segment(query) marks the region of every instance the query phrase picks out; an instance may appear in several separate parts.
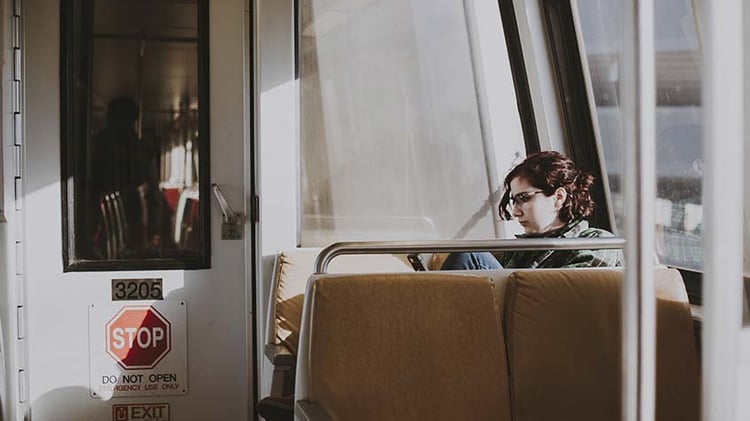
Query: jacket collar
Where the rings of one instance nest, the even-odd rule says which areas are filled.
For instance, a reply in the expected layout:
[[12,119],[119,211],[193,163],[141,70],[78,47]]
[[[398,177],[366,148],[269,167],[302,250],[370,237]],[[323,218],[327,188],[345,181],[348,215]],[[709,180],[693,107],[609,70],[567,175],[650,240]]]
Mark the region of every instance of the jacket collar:
[[548,231],[543,233],[521,234],[516,235],[517,238],[557,238],[561,237],[568,238],[576,238],[584,230],[589,228],[588,222],[584,220],[574,220],[569,222],[559,229]]

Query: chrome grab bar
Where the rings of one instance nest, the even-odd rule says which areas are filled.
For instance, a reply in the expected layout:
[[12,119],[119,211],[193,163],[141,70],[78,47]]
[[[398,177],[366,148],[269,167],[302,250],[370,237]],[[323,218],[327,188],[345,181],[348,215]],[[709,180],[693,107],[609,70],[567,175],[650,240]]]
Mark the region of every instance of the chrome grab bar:
[[399,254],[422,253],[463,252],[502,251],[561,250],[620,249],[625,246],[625,239],[618,237],[607,237],[603,238],[544,238],[471,240],[402,241],[377,241],[337,242],[325,247],[318,255],[315,261],[315,273],[321,274],[326,273],[329,263],[336,257],[340,255],[367,254]]

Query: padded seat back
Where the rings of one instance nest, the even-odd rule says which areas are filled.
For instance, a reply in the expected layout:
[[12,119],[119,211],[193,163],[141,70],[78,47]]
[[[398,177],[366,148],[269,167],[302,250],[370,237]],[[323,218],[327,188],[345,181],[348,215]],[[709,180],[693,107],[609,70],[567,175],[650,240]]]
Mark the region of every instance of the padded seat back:
[[431,419],[510,420],[505,349],[492,282],[485,276],[435,272],[418,272],[409,274],[314,275],[308,286],[298,360],[296,399],[311,402],[325,408],[333,420],[427,420]]
[[[584,270],[520,271],[510,275],[505,298],[504,319],[509,366],[511,402],[514,420],[523,421],[562,420],[621,420],[621,334],[621,301],[622,271],[607,269]],[[657,420],[699,420],[699,367],[689,308],[679,273],[669,269],[659,269],[655,278],[657,299]]]
[[[291,353],[296,353],[301,319],[303,300],[307,281],[314,271],[314,262],[321,249],[317,248],[301,248],[279,252],[276,257],[268,309],[266,344],[283,344]],[[393,255],[347,255],[338,257],[332,260],[329,266],[329,273],[355,273],[410,272],[414,271],[406,260]]]

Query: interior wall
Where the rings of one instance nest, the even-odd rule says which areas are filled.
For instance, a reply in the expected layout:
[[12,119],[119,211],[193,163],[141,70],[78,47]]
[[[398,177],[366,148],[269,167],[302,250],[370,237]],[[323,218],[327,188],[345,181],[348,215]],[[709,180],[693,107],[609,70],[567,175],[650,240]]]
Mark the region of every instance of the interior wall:
[[258,0],[256,4],[255,29],[257,94],[255,103],[257,122],[256,133],[258,168],[258,180],[260,200],[260,244],[261,265],[257,286],[257,310],[259,396],[268,396],[270,389],[271,367],[263,352],[267,306],[274,257],[277,251],[297,247],[297,227],[298,216],[297,171],[298,166],[297,145],[297,102],[298,90],[295,78],[293,0]]
[[15,329],[11,328],[16,321],[15,265],[10,263],[14,261],[16,230],[12,229],[15,215],[13,197],[14,180],[13,176],[14,166],[12,159],[14,150],[13,141],[13,115],[11,111],[12,97],[12,62],[12,42],[10,21],[12,13],[13,2],[0,2],[0,45],[2,49],[0,93],[0,181],[0,420],[16,420],[18,409],[18,393],[17,388],[11,387],[18,380],[14,374],[16,367],[16,354],[17,342]]

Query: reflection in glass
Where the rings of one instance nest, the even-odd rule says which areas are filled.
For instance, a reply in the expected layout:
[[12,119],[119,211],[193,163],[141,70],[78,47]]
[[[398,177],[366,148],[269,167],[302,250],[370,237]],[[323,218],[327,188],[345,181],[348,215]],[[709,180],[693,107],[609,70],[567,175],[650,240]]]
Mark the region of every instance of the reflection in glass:
[[[700,45],[695,14],[690,2],[679,0],[663,0],[655,3],[655,21],[660,23],[655,27],[656,101],[656,167],[657,183],[656,214],[656,252],[662,264],[692,269],[702,269],[701,241],[702,235],[702,187],[701,110]],[[614,23],[620,23],[622,1],[579,0],[577,4],[583,38],[583,49],[590,71],[600,135],[614,206],[617,226],[622,228],[621,153],[621,115],[619,105],[619,63],[620,27]]]
[[[493,140],[483,136],[466,14],[471,13],[460,0],[390,0],[375,2],[334,2],[319,0],[300,1],[299,53],[300,81],[300,153],[301,245],[320,246],[333,241],[438,238],[493,238],[497,209],[488,199],[489,188],[487,162],[495,159],[482,144]],[[515,155],[524,153],[522,139],[508,135],[514,131],[506,126],[499,136],[504,143],[495,147],[510,162]],[[498,164],[498,171],[505,173],[507,164]],[[495,23],[500,34],[500,18]]]
[[71,119],[67,142],[69,175],[73,175],[74,217],[67,230],[75,232],[71,262],[169,259],[173,263],[159,263],[167,267],[196,267],[205,264],[206,235],[204,225],[205,204],[201,203],[199,176],[202,170],[198,156],[205,147],[201,134],[199,100],[202,83],[199,79],[199,0],[126,1],[110,0],[80,0],[73,3],[72,25],[75,29],[67,54],[69,72],[67,114]]

